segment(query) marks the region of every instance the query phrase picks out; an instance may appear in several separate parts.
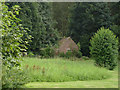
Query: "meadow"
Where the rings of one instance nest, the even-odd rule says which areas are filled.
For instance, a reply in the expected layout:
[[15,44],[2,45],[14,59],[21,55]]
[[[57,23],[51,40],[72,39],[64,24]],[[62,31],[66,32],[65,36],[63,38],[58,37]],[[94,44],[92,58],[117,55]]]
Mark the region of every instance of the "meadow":
[[23,87],[32,88],[56,88],[54,87],[63,88],[70,88],[68,87],[75,88],[79,88],[102,87],[108,87],[106,88],[114,87],[112,88],[118,87],[118,71],[117,67],[114,71],[106,70],[108,69],[98,67],[94,65],[94,61],[90,59],[91,60],[81,60],[71,61],[70,59],[60,58],[52,58],[48,59],[32,58],[26,57],[24,58],[23,59],[22,66],[25,72],[27,72],[28,78],[29,76],[30,83],[24,85]]

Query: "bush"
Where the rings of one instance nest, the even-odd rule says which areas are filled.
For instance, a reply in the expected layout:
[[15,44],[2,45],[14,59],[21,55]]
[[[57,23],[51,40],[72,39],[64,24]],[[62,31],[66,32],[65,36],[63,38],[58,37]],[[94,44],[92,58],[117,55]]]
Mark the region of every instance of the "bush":
[[62,53],[59,53],[59,57],[65,57],[65,55],[62,51]]
[[47,48],[43,48],[40,52],[41,57],[44,58],[49,58],[54,57],[54,53],[55,54],[53,49],[52,48],[48,46]]
[[70,50],[65,53],[64,52],[60,53],[59,54],[60,57],[68,58],[69,59],[71,57],[73,57],[72,51]]
[[81,51],[76,51],[75,49],[72,53],[74,57],[81,58],[82,56],[82,55]]
[[83,54],[79,51],[74,50],[74,51],[69,50],[69,51],[66,52],[66,54],[62,53],[59,54],[60,57],[63,57],[68,59],[73,57],[80,58],[82,55]]
[[27,56],[32,57],[34,56],[34,53],[30,51]]
[[77,44],[79,50],[77,51],[72,52],[75,53],[76,52],[75,56],[79,58],[83,57],[82,56],[81,48],[80,43],[79,41]]
[[87,60],[89,60],[89,57],[83,56],[82,55],[82,59]]
[[105,67],[111,70],[113,70],[117,64],[118,54],[118,40],[114,34],[108,29],[101,28],[98,32],[97,30],[97,33],[92,37],[90,41],[91,45],[90,48],[90,52],[91,56],[95,59],[95,62],[97,66]]
[[66,52],[65,57],[69,59],[69,58],[74,56],[71,50],[70,50]]
[[24,84],[27,84],[25,83],[29,82],[29,80],[27,76],[27,72],[26,74],[25,71],[17,69],[18,68],[14,67],[13,68],[9,70],[4,66],[2,72],[3,72],[2,75],[2,88],[17,88]]
[[59,54],[60,57],[64,57],[69,59],[69,58],[73,57],[77,57],[78,58],[82,57],[81,49],[80,44],[80,43],[77,44],[78,48],[78,52],[77,50],[70,51],[72,50],[67,51],[66,54],[62,53]]

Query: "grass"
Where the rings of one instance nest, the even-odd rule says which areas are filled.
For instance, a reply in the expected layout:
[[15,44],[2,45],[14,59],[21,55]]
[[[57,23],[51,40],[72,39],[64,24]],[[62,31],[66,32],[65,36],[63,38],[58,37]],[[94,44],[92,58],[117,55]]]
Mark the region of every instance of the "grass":
[[44,59],[32,58],[27,58],[29,57],[23,59],[25,60],[22,63],[22,67],[24,67],[24,70],[28,73],[28,77],[29,77],[31,82],[58,82],[75,81],[84,81],[95,80],[99,80],[106,79],[111,77],[110,71],[103,68],[99,68],[95,66],[94,67],[93,60],[86,60],[88,61],[82,60],[76,61],[72,61],[65,59],[64,60],[61,58]]
[[[110,71],[103,68],[99,68],[94,66],[93,61],[94,60],[90,60],[84,61],[85,60],[78,61],[74,61],[64,60],[59,58],[55,59],[47,59],[29,58],[24,58],[24,62],[23,60],[22,65],[24,68],[29,70],[26,70],[31,77],[32,80],[34,81],[27,84],[26,84],[22,87],[31,88],[118,88],[118,70],[116,66],[116,69],[114,71]],[[32,70],[34,65],[37,66],[41,67],[41,71],[43,67],[44,67],[46,71],[45,75],[47,75],[51,76],[51,78],[55,76],[55,77],[52,82],[48,81],[49,79],[45,77],[47,76],[41,77],[40,72],[41,74],[40,70]],[[62,77],[66,75],[71,76],[73,75],[74,79],[66,79]],[[75,77],[78,77],[78,74],[80,74],[80,77],[84,78],[83,81],[81,81],[77,78],[77,80]],[[35,80],[37,79],[33,79],[33,77],[37,77],[38,81]],[[69,71],[72,73],[67,73]],[[64,82],[63,82],[60,80],[64,80]],[[62,82],[58,82],[59,80]],[[43,81],[43,82],[40,81],[44,80]],[[57,82],[54,82],[56,81],[57,79]],[[30,69],[31,67],[31,71]],[[26,66],[27,65],[29,66]],[[68,71],[65,71],[66,70]],[[100,79],[102,80],[99,80]]]
[[25,85],[24,87],[31,88],[118,88],[118,73],[115,71],[111,72],[110,72],[112,76],[112,78],[101,80],[97,80],[83,81],[76,81],[62,82],[32,82]]

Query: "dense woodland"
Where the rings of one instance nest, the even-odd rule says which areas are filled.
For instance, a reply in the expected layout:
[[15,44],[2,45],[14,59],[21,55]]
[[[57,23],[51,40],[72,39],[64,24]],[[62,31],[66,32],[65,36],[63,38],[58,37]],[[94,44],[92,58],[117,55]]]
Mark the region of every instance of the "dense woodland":
[[119,3],[84,3],[86,2],[80,3],[55,3],[57,2],[51,3],[36,3],[38,2],[30,3],[26,2],[20,3],[15,2],[17,3],[6,3],[9,7],[10,10],[13,5],[19,5],[21,9],[18,17],[21,19],[22,26],[29,29],[30,31],[27,33],[33,37],[29,47],[28,51],[31,52],[35,53],[40,54],[41,47],[42,48],[44,48],[55,44],[57,40],[61,39],[59,38],[70,36],[76,43],[80,42],[81,46],[81,50],[83,54],[83,55],[87,56],[91,55],[89,53],[89,45],[90,45],[89,41],[92,35],[93,36],[95,34],[100,27],[110,28],[118,37],[120,37],[119,32],[120,25],[119,14],[119,7],[120,9]]
[[[102,26],[106,31],[109,27],[109,30],[113,32],[116,37],[114,38],[118,37],[119,43],[120,41],[120,2],[110,3],[103,3],[93,2],[95,3],[77,2],[72,3],[68,2],[60,3],[55,2],[51,3],[47,2],[46,3],[42,2],[10,2],[8,3],[3,4],[3,8],[2,12],[3,14],[3,20],[2,18],[3,23],[2,28],[3,28],[2,35],[3,42],[2,46],[2,54],[4,67],[11,69],[12,67],[16,66],[20,66],[20,62],[19,57],[23,57],[27,53],[28,56],[43,56],[47,54],[48,56],[51,55],[52,50],[50,49],[55,46],[56,46],[59,40],[64,37],[70,37],[74,40],[76,44],[79,43],[80,45],[80,52],[81,52],[83,56],[91,57],[90,50],[91,43],[90,42],[91,37],[93,37]],[[6,78],[2,85],[6,85],[7,79]],[[49,52],[45,54],[45,50]],[[120,50],[120,43],[119,44],[119,52]],[[7,77],[6,75],[2,78]]]

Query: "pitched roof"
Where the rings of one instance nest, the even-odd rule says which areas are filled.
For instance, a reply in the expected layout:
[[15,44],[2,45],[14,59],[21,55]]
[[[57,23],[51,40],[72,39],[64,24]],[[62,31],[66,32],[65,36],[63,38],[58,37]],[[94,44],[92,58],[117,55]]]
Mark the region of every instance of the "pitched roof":
[[69,50],[73,51],[74,50],[78,50],[78,47],[74,41],[69,37],[65,38],[64,38],[59,41],[59,45],[58,52],[61,52],[59,53],[64,52],[65,53]]

